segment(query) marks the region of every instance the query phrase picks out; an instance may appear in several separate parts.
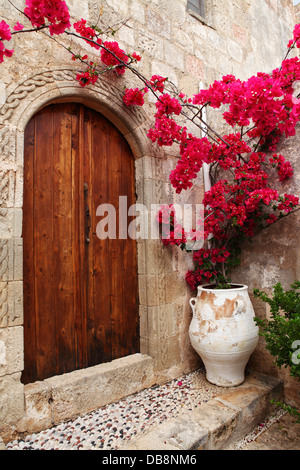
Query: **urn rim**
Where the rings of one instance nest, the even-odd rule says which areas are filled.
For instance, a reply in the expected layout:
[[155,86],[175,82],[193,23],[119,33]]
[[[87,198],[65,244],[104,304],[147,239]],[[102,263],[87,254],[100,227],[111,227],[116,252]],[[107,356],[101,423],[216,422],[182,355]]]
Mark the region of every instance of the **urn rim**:
[[229,283],[231,284],[229,285],[233,287],[223,289],[215,288],[215,284],[206,284],[198,286],[198,292],[202,292],[200,291],[207,292],[226,292],[239,291],[243,291],[248,290],[248,286],[244,284]]

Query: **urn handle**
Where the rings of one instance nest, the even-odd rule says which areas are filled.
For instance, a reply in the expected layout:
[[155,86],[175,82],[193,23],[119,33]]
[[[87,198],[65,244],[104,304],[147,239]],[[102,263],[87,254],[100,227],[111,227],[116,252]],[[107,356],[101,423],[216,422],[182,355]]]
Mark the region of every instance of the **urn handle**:
[[197,304],[197,299],[195,298],[191,298],[189,301],[191,307],[193,312],[193,316],[195,312],[196,302]]
[[245,305],[246,305],[244,300],[240,299],[239,299],[234,302],[235,312],[236,314],[243,313],[241,312],[245,311]]

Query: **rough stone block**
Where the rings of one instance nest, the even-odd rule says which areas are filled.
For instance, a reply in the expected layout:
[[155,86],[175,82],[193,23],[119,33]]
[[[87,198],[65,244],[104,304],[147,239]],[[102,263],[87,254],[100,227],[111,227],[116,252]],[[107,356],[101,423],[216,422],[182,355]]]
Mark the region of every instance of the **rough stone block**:
[[266,416],[271,413],[272,407],[271,400],[280,401],[283,396],[283,385],[281,381],[272,377],[266,376],[262,374],[252,373],[241,386],[231,389],[219,394],[215,400],[223,404],[239,411],[239,415],[235,430],[231,437],[233,441],[235,437],[245,435],[253,429],[258,424],[263,421]]
[[226,441],[230,439],[235,430],[239,416],[239,410],[233,407],[230,407],[214,399],[203,405],[194,411],[193,415],[193,419],[207,430],[209,437],[202,448],[203,450],[208,449],[221,449]]
[[0,171],[0,206],[3,207],[13,207],[14,205],[15,189],[15,171],[7,169],[7,170]]
[[8,283],[8,326],[15,326],[23,324],[23,281],[13,281]]
[[22,234],[22,208],[14,208],[0,207],[0,233],[2,239],[8,239],[14,237],[21,238]]
[[139,1],[135,0],[133,0],[131,4],[130,10],[131,14],[131,18],[136,22],[137,21],[140,23],[144,23],[145,21],[144,5],[142,5]]
[[24,185],[23,177],[23,166],[19,166],[16,171],[15,176],[15,190],[14,207],[22,208],[23,204],[23,183]]
[[7,239],[13,237],[14,233],[14,210],[12,209],[4,208],[0,207],[0,230],[1,236],[2,238]]
[[163,35],[165,37],[170,37],[170,21],[165,17],[161,15],[155,11],[149,8],[147,10],[147,26],[150,31],[155,34]]
[[204,65],[203,61],[193,56],[189,55],[186,60],[186,68],[188,73],[193,76],[196,77],[200,80],[204,80],[205,76]]
[[23,281],[11,282],[0,282],[0,329],[8,326],[17,326],[23,324]]
[[52,391],[48,384],[44,381],[25,385],[25,408],[26,412],[25,429],[31,432],[38,432],[44,429],[50,428],[52,425],[52,408],[51,404],[52,400]]
[[207,430],[197,423],[190,420],[188,416],[183,415],[173,420],[167,421],[160,426],[156,427],[146,435],[139,438],[128,445],[124,445],[121,449],[132,451],[149,449],[149,444],[151,441],[151,450],[169,450],[178,451],[187,449],[197,449],[202,446],[207,440]]
[[146,273],[149,275],[154,275],[159,273],[164,274],[173,272],[172,263],[172,255],[173,257],[172,249],[164,246],[160,239],[157,241],[149,241],[145,246],[145,261]]
[[230,55],[234,60],[238,62],[242,62],[243,58],[243,52],[241,48],[237,42],[235,41],[229,40],[228,45],[228,50]]
[[24,385],[20,381],[20,373],[15,373],[17,374],[7,375],[3,377],[0,377],[0,394],[1,398],[0,407],[0,432],[2,435],[2,430],[4,430],[11,425],[17,423],[24,418]]
[[16,327],[0,328],[0,377],[9,374],[13,374],[17,372],[22,371],[24,366],[23,357],[23,327],[19,326],[14,326]]
[[141,158],[140,158],[135,161],[136,177],[136,181],[139,181],[147,179],[152,179],[160,181],[169,182],[169,175],[174,166],[174,164],[171,158],[167,159],[162,157],[146,156]]
[[[149,331],[149,336],[156,335],[160,334],[158,333],[163,331],[164,338],[173,337],[178,334],[178,331],[180,327],[181,316],[182,318],[181,312],[183,308],[182,304],[175,303],[173,304],[159,305],[151,307],[147,307],[147,323]],[[163,328],[161,325],[163,322]]]
[[0,83],[0,106],[4,104],[6,100],[6,87],[5,83],[1,82]]
[[6,447],[1,437],[0,438],[0,450],[6,450]]
[[156,275],[139,275],[140,297],[140,303],[143,305],[153,306],[158,305],[164,305],[176,303],[176,302],[187,294],[187,286],[184,277],[177,273],[169,273],[165,274],[158,271]]
[[11,165],[14,162],[15,158],[15,147],[14,136],[13,138],[14,133],[13,128],[12,130],[10,126],[4,126],[0,125],[0,160],[2,164],[7,164]]
[[152,65],[152,69],[151,73],[153,74],[157,74],[159,70],[159,74],[164,77],[168,77],[177,87],[178,81],[178,76],[176,72],[174,67],[167,64],[162,60],[159,59],[159,57],[155,57],[155,60],[153,60]]
[[47,379],[42,382],[37,382],[25,388],[27,429],[40,429],[49,427],[50,415],[52,425],[74,418],[81,414],[90,412],[105,405],[142,390],[151,386],[155,383],[153,368],[153,362],[151,357],[138,354],[112,361],[112,362],[76,371]]
[[163,60],[163,42],[158,40],[157,36],[148,30],[144,32],[137,31],[137,44],[138,50],[142,51],[145,60],[147,56],[155,57],[158,60]]
[[23,240],[20,238],[0,239],[0,240],[0,282],[3,281],[22,280],[23,274]]
[[14,268],[13,263],[14,254],[13,249],[13,243],[14,243],[13,239],[0,239],[0,281],[5,281],[12,280],[13,278],[13,272]]
[[17,281],[23,280],[23,239],[21,238],[15,237],[13,240],[13,278],[16,282]]
[[8,324],[8,282],[0,282],[0,328],[2,327],[6,327]]
[[23,281],[17,281],[1,282],[0,280],[0,328],[11,326],[17,326],[23,324]]
[[184,53],[179,48],[175,46],[171,43],[167,41],[165,41],[164,49],[165,59],[166,63],[180,70],[184,70]]
[[22,238],[22,228],[23,216],[23,212],[22,208],[15,208],[14,211],[14,227],[13,225],[14,233],[13,231],[14,237]]

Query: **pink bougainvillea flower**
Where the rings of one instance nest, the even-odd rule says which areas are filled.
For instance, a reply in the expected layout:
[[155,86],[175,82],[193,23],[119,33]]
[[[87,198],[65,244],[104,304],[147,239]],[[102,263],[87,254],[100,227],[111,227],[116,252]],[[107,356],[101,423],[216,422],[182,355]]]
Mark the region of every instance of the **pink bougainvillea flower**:
[[17,22],[15,26],[14,27],[14,31],[20,31],[24,29],[24,25],[23,25],[18,22]]
[[[101,38],[97,38],[97,32],[92,28],[88,26],[87,25],[87,21],[83,19],[81,19],[81,20],[74,23],[73,25],[76,32],[81,35],[90,46],[93,47],[98,50],[99,49],[102,42]],[[96,41],[99,45],[95,44]]]
[[115,67],[115,72],[119,75],[123,75],[125,72],[125,68],[124,64],[128,64],[129,58],[122,49],[121,49],[116,41],[106,41],[102,44],[105,48],[102,49],[100,54],[102,63],[110,67]]
[[26,0],[26,6],[24,12],[28,17],[34,27],[41,27],[45,25],[47,19],[49,23],[49,31],[51,35],[58,34],[62,34],[65,30],[71,26],[70,21],[70,16],[68,8],[64,0]]
[[0,62],[1,64],[4,60],[4,56],[9,57],[11,57],[14,51],[15,50],[10,50],[6,49],[1,41],[0,42]]
[[137,61],[141,61],[141,56],[139,55],[135,52],[132,54],[132,58],[133,58]]
[[275,214],[269,214],[267,217],[266,221],[268,225],[270,225],[277,221],[278,220]]
[[0,39],[3,40],[9,41],[11,38],[11,34],[9,25],[3,20],[0,23]]
[[281,181],[283,181],[293,176],[293,169],[289,161],[286,161],[284,156],[276,154],[273,154],[269,159],[270,164],[274,166],[277,170],[280,182]]
[[95,84],[98,78],[98,75],[96,71],[92,69],[89,69],[84,72],[80,73],[77,74],[76,79],[82,87],[88,86],[90,84]]
[[171,118],[163,116],[155,121],[155,128],[150,128],[147,134],[147,136],[151,139],[153,143],[157,142],[159,146],[172,146],[175,140],[181,140],[181,133],[182,128]]
[[297,48],[299,48],[300,46],[300,24],[296,24],[298,25],[295,25],[293,33],[293,37]]
[[149,84],[153,89],[154,91],[158,91],[162,93],[163,93],[165,84],[163,83],[168,79],[157,75],[153,75],[150,80],[149,83]]
[[139,88],[134,88],[136,89],[126,89],[123,98],[124,103],[128,106],[133,105],[143,106],[144,102],[144,97],[145,91],[143,90],[139,90]]
[[11,38],[11,33],[9,25],[3,20],[0,23],[0,62],[1,64],[4,60],[4,56],[9,57],[11,57],[14,51],[15,50],[11,50],[7,49],[2,41],[9,41]]
[[291,195],[285,193],[280,199],[280,202],[277,207],[279,211],[283,211],[287,213],[291,212],[291,211],[297,207],[299,203],[299,199],[297,196]]
[[165,93],[166,94],[161,95],[159,99],[156,104],[157,112],[154,117],[160,117],[164,115],[169,115],[174,113],[175,115],[179,115],[181,111],[182,108],[179,102],[176,98],[172,98],[169,94]]

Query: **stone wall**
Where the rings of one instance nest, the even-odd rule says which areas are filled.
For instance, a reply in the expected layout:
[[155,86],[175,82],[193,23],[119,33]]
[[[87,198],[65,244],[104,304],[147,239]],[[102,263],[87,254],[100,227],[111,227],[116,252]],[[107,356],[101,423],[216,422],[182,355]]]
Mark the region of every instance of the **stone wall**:
[[300,5],[299,3],[295,6],[294,11],[295,9],[295,23],[298,24],[300,20]]
[[[67,51],[57,42],[46,37],[42,35],[21,34],[13,37],[14,56],[0,65],[0,305],[0,431],[6,438],[14,431],[28,431],[43,426],[54,413],[49,407],[48,392],[40,395],[30,387],[24,387],[20,380],[23,367],[23,333],[22,206],[23,184],[23,132],[30,117],[42,107],[53,101],[79,101],[101,112],[115,124],[128,140],[136,160],[136,189],[139,202],[146,205],[176,202],[178,198],[169,184],[168,175],[178,159],[174,149],[165,152],[151,145],[146,137],[154,104],[149,94],[144,110],[130,110],[121,103],[124,88],[135,84],[137,79],[127,74],[118,80],[113,77],[103,78],[93,87],[82,89],[74,79],[76,69]],[[285,47],[291,36],[294,22],[294,12],[291,0],[253,0],[227,1],[206,0],[206,18],[198,18],[186,10],[186,0],[109,0],[101,2],[103,8],[102,21],[107,24],[115,24],[128,19],[115,38],[127,49],[142,54],[141,71],[148,77],[154,74],[167,76],[186,93],[191,95],[225,74],[234,74],[242,80],[259,71],[269,71],[277,66],[285,54]],[[187,333],[191,315],[188,301],[190,293],[183,278],[192,261],[178,250],[163,248],[159,241],[139,241],[138,248],[141,354],[152,360],[149,380],[141,379],[135,390],[148,386],[153,382],[163,382],[199,367],[199,359],[191,349]],[[97,22],[99,14],[99,2],[92,0],[68,0],[72,17],[76,19],[86,18],[91,24]],[[7,0],[0,0],[1,17],[12,25],[21,18]],[[197,192],[186,192],[183,202],[200,202],[204,189],[201,174],[196,183]],[[46,401],[47,420],[39,415],[43,396]],[[91,54],[90,47],[81,43],[82,50]],[[23,0],[15,0],[15,6],[23,8]],[[70,44],[59,36],[58,41],[64,45]],[[80,46],[74,38],[71,45]],[[36,394],[38,398],[34,401],[30,398]],[[70,374],[70,384],[75,376]],[[65,415],[56,419],[67,419]]]

